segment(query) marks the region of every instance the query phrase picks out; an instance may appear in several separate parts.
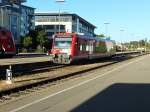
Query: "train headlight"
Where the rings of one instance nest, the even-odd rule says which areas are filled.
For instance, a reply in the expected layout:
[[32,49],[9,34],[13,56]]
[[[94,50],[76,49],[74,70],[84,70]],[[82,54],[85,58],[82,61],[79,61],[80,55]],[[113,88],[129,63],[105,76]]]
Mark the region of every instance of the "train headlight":
[[68,55],[71,55],[71,51],[69,51]]

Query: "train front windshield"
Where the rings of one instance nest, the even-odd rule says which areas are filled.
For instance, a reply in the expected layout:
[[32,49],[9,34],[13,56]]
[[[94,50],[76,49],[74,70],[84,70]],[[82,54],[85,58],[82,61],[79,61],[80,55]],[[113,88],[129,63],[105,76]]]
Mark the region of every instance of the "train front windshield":
[[72,38],[70,37],[60,37],[62,38],[58,37],[60,38],[55,38],[55,48],[66,48],[64,49],[69,48],[70,48],[72,43]]

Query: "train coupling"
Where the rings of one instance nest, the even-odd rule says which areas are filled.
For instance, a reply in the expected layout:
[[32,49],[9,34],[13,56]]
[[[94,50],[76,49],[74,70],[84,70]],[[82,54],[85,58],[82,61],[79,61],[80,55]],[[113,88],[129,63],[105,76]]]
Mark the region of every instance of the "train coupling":
[[59,55],[55,55],[54,58],[55,63],[66,64],[70,64],[71,60],[70,62],[71,58],[70,60],[70,55],[66,54],[57,54]]

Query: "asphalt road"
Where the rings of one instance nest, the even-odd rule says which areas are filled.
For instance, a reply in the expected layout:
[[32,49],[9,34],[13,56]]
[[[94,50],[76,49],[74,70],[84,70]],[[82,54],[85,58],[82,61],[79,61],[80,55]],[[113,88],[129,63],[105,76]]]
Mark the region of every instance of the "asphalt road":
[[84,76],[72,79],[51,87],[43,90],[21,98],[0,106],[0,112],[150,112],[150,55],[146,55],[129,61],[124,62],[108,67],[91,72],[88,73],[89,75]]

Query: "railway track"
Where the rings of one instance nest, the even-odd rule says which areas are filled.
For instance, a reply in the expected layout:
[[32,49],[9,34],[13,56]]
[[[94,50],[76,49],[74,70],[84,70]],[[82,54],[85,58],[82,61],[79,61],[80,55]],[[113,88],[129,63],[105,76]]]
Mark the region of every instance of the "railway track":
[[[39,72],[41,72],[39,73],[44,72],[48,70],[60,68],[64,67],[66,65],[60,65],[52,63],[48,57],[44,58],[41,59],[39,58],[38,57],[34,63],[34,61],[31,61],[34,59],[30,58],[25,59],[27,58],[16,59],[16,61],[10,60],[3,61],[2,63],[7,63],[5,64],[0,65],[0,79],[5,79],[6,77],[6,69],[8,69],[10,65],[11,65],[13,76],[14,77],[20,76],[28,74],[34,74]],[[113,57],[119,56],[123,56],[119,54],[122,54],[120,53],[118,53],[118,54]],[[127,55],[127,53],[123,53],[125,55]],[[82,64],[88,64],[86,63],[82,62],[84,63]],[[36,62],[36,61],[38,61],[40,62]],[[136,53],[138,52],[133,52]],[[18,61],[23,61],[21,62]],[[40,59],[40,61],[38,60]],[[90,62],[92,62],[91,60]],[[43,60],[45,61],[42,61]]]
[[0,59],[12,59],[25,58],[29,58],[42,57],[47,57],[46,53],[19,53],[21,54],[17,54],[13,56],[5,55],[7,56],[0,56]]
[[53,69],[47,71],[46,69],[45,73],[43,70],[43,73],[39,73],[31,75],[21,77],[14,79],[14,84],[11,85],[4,89],[0,90],[0,95],[1,99],[7,99],[11,98],[7,96],[11,96],[13,94],[20,94],[20,90],[22,94],[23,93],[28,93],[29,89],[32,93],[32,88],[34,92],[35,87],[37,89],[42,87],[43,89],[43,85],[45,88],[45,84],[51,84],[53,82],[57,81],[62,80],[73,77],[77,77],[84,73],[101,68],[112,65],[116,63],[117,63],[136,57],[141,55],[138,54],[134,55],[136,54],[129,55],[129,54],[125,56],[121,56],[116,58],[115,57],[110,60],[99,60],[98,62],[94,62],[94,60],[93,60],[89,62],[77,63],[73,65],[69,66],[61,67],[54,70],[55,69],[51,70]]
[[36,57],[40,57],[47,56],[46,53],[22,53],[18,54],[12,58],[23,58]]
[[[28,63],[20,64],[13,64],[11,65],[13,76],[13,77],[17,77],[20,76],[33,74],[37,73],[41,73],[49,70],[52,70],[64,67],[67,65],[63,65],[55,64],[49,61],[45,61],[43,62]],[[4,66],[0,66],[0,72],[1,76],[0,74],[0,79],[5,79],[6,75],[6,69],[10,68],[9,67],[9,65],[2,65]]]

